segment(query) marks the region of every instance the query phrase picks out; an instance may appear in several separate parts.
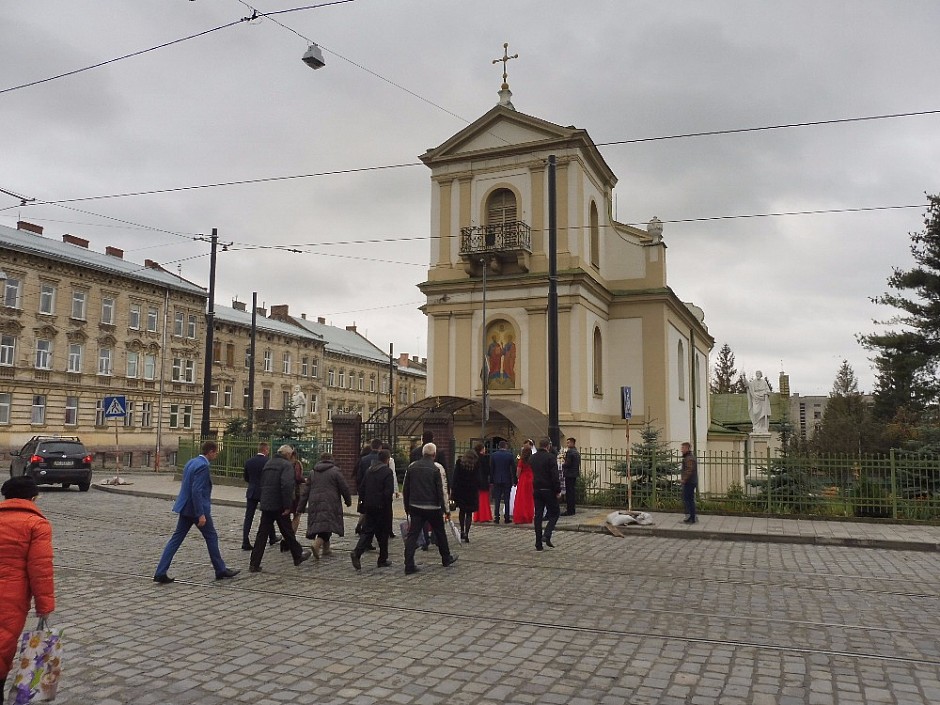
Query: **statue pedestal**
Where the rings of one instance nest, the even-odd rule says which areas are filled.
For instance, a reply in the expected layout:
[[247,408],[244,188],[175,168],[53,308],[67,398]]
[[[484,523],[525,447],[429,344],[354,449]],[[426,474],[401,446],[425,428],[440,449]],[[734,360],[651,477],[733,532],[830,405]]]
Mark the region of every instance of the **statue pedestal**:
[[760,462],[767,459],[771,438],[771,433],[751,432],[748,437],[748,454],[751,459],[752,463],[756,462]]

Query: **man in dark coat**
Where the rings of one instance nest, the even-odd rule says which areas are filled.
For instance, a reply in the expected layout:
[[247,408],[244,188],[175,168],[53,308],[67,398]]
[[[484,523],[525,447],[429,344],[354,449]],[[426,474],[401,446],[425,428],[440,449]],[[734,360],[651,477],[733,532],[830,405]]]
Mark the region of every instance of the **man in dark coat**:
[[294,506],[295,480],[294,468],[290,458],[294,449],[288,445],[283,445],[278,450],[276,456],[267,461],[263,468],[260,481],[260,497],[261,521],[250,558],[249,572],[261,572],[261,563],[265,550],[266,544],[273,535],[275,522],[279,528],[284,541],[286,541],[296,567],[311,557],[311,551],[302,549],[295,536],[290,519],[290,514]]
[[697,522],[695,498],[698,476],[697,461],[692,451],[691,444],[687,442],[681,444],[682,460],[681,469],[682,467],[681,476],[682,496],[685,509],[687,515],[683,523],[693,524]]
[[508,449],[508,443],[500,440],[498,449],[490,457],[490,478],[493,485],[492,496],[494,504],[493,521],[498,524],[500,519],[500,502],[504,504],[504,518],[506,523],[510,524],[512,508],[510,500],[512,487],[516,484],[516,463],[513,455]]
[[576,438],[570,437],[565,440],[567,446],[564,457],[562,467],[565,482],[566,510],[565,515],[570,516],[576,514],[576,500],[577,480],[580,473],[581,457],[576,445]]
[[390,452],[384,449],[378,452],[377,460],[367,471],[359,488],[358,495],[364,518],[362,523],[360,536],[356,546],[351,553],[352,564],[357,571],[361,569],[361,557],[375,536],[379,546],[377,566],[381,568],[391,566],[388,556],[389,529],[391,524],[392,500],[396,484],[389,464]]
[[[250,533],[254,516],[261,498],[260,483],[261,472],[268,459],[269,445],[266,441],[259,444],[257,453],[245,462],[244,467],[243,477],[248,486],[246,492],[246,509],[243,527],[243,539],[242,550],[251,552]],[[275,534],[270,541],[272,545],[278,540]]]
[[434,461],[437,451],[436,444],[428,443],[423,446],[421,459],[411,464],[405,477],[403,489],[404,508],[409,517],[409,529],[405,541],[405,574],[411,574],[419,572],[414,560],[418,536],[426,522],[430,525],[435,537],[443,564],[446,568],[456,562],[457,557],[450,554],[448,540],[444,525],[444,517],[449,511],[447,499],[444,492],[441,473]]
[[362,484],[364,476],[377,459],[382,443],[380,439],[372,439],[370,443],[371,452],[360,458],[357,468],[357,473],[356,477],[357,485],[357,493],[358,487]]
[[551,440],[546,437],[539,440],[539,450],[531,456],[530,463],[533,473],[533,492],[535,508],[535,523],[536,551],[543,551],[543,515],[547,515],[548,522],[544,532],[544,545],[554,549],[551,538],[560,514],[559,501],[561,490],[557,461],[551,450]]

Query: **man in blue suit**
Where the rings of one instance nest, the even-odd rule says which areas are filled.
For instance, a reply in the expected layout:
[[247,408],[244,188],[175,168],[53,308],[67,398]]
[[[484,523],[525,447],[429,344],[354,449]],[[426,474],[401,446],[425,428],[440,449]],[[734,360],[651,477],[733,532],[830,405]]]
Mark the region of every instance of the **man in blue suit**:
[[201,454],[187,463],[183,471],[180,491],[172,510],[179,515],[176,529],[166,545],[155,572],[153,581],[162,584],[172,583],[175,579],[168,576],[167,572],[174,556],[191,528],[195,525],[204,537],[217,580],[234,577],[241,571],[228,569],[220,553],[218,536],[211,518],[211,498],[212,484],[210,474],[210,463],[218,456],[218,446],[213,440],[202,443]]

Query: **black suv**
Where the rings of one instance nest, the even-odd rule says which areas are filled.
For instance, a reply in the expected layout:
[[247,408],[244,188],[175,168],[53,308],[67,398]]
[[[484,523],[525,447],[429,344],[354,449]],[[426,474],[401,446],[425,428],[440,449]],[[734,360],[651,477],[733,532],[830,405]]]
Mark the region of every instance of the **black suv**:
[[86,449],[79,438],[75,436],[34,436],[25,444],[21,450],[12,452],[13,459],[10,466],[10,476],[32,476],[38,484],[61,484],[67,490],[74,482],[82,492],[89,491],[92,475],[92,456]]

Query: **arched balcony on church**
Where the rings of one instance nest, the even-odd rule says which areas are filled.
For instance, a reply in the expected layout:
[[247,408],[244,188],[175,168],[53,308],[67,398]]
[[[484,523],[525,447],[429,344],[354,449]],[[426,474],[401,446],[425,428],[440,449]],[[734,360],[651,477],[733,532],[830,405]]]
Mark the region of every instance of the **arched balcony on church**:
[[465,269],[472,277],[479,274],[484,262],[488,263],[491,270],[496,273],[502,273],[504,263],[514,263],[520,271],[528,271],[528,257],[531,253],[531,227],[525,222],[517,219],[516,195],[508,188],[499,188],[492,192],[486,200],[486,224],[478,226],[469,226],[461,229],[460,255],[465,262]]

